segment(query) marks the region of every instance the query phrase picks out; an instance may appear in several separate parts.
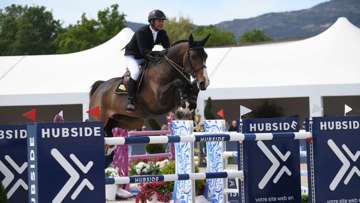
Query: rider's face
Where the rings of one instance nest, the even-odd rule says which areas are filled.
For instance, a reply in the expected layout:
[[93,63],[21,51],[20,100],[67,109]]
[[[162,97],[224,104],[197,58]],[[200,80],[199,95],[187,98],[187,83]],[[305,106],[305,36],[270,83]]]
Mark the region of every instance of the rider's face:
[[155,21],[154,19],[152,25],[154,29],[158,31],[163,29],[164,25],[164,20],[159,19],[155,19]]

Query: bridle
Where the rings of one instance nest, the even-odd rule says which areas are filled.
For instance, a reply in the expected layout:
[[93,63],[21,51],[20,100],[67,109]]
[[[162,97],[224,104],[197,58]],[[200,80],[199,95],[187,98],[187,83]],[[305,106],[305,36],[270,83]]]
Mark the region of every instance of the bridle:
[[[193,50],[199,49],[203,49],[203,47],[194,47],[190,48],[186,51],[188,59],[190,66],[190,67],[192,71],[190,74],[191,74],[194,78],[197,72],[206,68],[206,65],[205,64],[196,70],[194,70],[192,62],[190,55],[190,51]],[[203,55],[201,53],[201,60],[204,61]]]
[[[190,56],[190,51],[198,49],[203,49],[203,47],[191,47],[193,48],[188,48],[185,54],[184,53],[184,57],[187,56],[190,65],[190,69],[193,70],[189,73],[185,71],[185,67],[178,64],[169,58],[165,55],[164,57],[166,61],[172,68],[176,71],[190,84],[191,84],[190,75],[195,78],[197,72],[202,70],[206,68],[206,65],[204,64],[199,68],[195,70],[194,71],[193,64],[193,63]],[[203,55],[201,55],[202,62],[204,60]]]

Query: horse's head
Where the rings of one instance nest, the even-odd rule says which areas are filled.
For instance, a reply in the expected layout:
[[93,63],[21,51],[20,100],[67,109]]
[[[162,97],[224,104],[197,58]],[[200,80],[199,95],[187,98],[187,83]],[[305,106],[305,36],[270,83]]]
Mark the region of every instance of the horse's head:
[[209,35],[202,40],[198,41],[194,41],[193,37],[191,34],[188,41],[189,47],[185,54],[183,58],[183,62],[185,70],[185,72],[190,73],[192,76],[196,81],[199,89],[202,90],[206,90],[210,82],[209,79],[206,69],[206,65],[207,55],[203,47],[207,41],[210,35]]

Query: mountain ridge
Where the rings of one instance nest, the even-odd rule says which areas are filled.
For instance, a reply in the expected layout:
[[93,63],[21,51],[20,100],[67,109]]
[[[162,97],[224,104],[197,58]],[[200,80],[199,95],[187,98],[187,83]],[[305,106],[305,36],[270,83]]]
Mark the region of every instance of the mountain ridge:
[[[237,40],[238,40],[240,36],[246,32],[256,29],[263,31],[268,36],[277,41],[293,40],[311,37],[316,35],[322,32],[331,26],[340,17],[346,17],[350,22],[360,28],[360,0],[331,0],[316,5],[310,8],[292,11],[280,12],[273,12],[260,15],[256,17],[241,19],[234,19],[229,21],[225,21],[215,24],[216,27],[221,30],[233,33]],[[128,21],[127,24],[132,30],[136,30],[145,24]]]

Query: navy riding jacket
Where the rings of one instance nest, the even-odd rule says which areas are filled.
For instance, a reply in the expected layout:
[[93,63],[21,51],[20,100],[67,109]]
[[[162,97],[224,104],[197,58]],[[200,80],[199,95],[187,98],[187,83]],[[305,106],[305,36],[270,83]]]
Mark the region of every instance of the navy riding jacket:
[[153,48],[156,44],[160,44],[166,49],[170,47],[169,39],[167,34],[165,30],[162,30],[158,31],[156,39],[154,43],[152,31],[149,26],[150,25],[146,25],[137,30],[133,36],[130,42],[126,45],[125,50],[125,55],[132,55],[137,59],[146,58],[146,56]]

